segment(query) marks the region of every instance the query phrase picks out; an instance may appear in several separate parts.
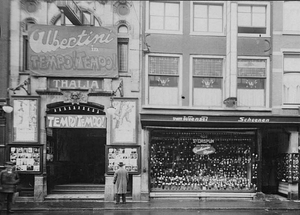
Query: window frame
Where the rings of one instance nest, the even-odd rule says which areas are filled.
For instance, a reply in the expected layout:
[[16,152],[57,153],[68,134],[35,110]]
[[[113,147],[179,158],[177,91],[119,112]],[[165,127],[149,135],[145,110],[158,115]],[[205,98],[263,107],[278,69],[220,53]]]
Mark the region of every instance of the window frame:
[[[265,84],[265,106],[263,107],[255,107],[241,106],[237,106],[238,109],[255,109],[264,108],[262,109],[270,108],[270,100],[269,102],[270,96],[270,59],[269,57],[265,57],[247,56],[238,56],[237,60],[237,64],[239,59],[240,60],[265,60],[266,62],[266,67]],[[236,81],[236,96],[238,91],[237,84],[238,82]],[[236,74],[236,80],[239,78],[238,74]],[[237,105],[238,103],[240,101],[237,101]],[[237,71],[238,69],[238,65],[237,66]],[[254,79],[254,76],[253,77]]]
[[[194,95],[193,91],[194,89],[193,80],[194,76],[193,72],[194,70],[193,63],[194,59],[222,59],[222,77],[221,75],[222,81],[222,89],[221,87],[222,93],[222,100],[224,100],[225,93],[225,71],[226,67],[225,56],[207,55],[191,55],[190,58],[190,76],[189,74],[190,79],[189,80],[191,88],[190,86],[189,89],[189,99],[190,97],[189,103],[189,107],[194,107],[198,109],[205,108],[207,108],[208,106],[195,106],[194,103]],[[208,108],[216,109],[220,109],[223,107],[222,104],[219,106],[209,106],[210,107]],[[202,76],[205,77],[210,77],[208,76]],[[196,76],[199,77],[201,76]]]
[[[283,78],[284,80],[284,74],[287,73],[297,73],[297,71],[291,71],[285,72],[284,63],[285,56],[290,55],[300,55],[300,50],[298,49],[296,50],[291,51],[289,50],[283,50],[282,55],[282,80],[281,78],[282,82],[282,106],[285,108],[297,108],[298,110],[299,106],[299,102],[298,104],[285,103],[284,100],[285,99],[284,94],[284,83]],[[300,74],[300,67],[299,69],[299,76]]]
[[[155,107],[166,108],[182,106],[181,94],[182,92],[182,55],[174,54],[164,54],[150,53],[152,54],[147,54],[145,57],[145,87],[145,97],[144,95],[145,101],[145,105],[147,105],[149,107]],[[162,105],[164,106],[149,104],[150,95],[149,97],[149,57],[176,57],[179,59],[178,72],[178,105],[176,106],[172,106]]]
[[253,33],[254,34],[248,33],[238,33],[238,27],[239,29],[238,20],[238,10],[237,13],[237,33],[239,37],[262,37],[260,36],[269,37],[270,35],[270,30],[271,26],[270,21],[271,18],[270,13],[270,2],[265,2],[259,1],[261,2],[247,1],[239,1],[237,7],[237,11],[239,6],[265,6],[266,8],[266,32],[265,34]]
[[[285,10],[285,6],[287,6],[287,4],[291,4],[295,3],[299,4],[299,11],[300,9],[300,2],[298,1],[284,1],[283,4],[283,17],[282,24],[283,34],[298,35],[300,35],[300,26],[299,22],[298,21],[299,29],[299,30],[287,29],[285,27],[285,18],[286,12],[288,15],[288,12],[290,12]],[[300,18],[300,15],[299,16]]]
[[[190,35],[208,35],[221,36],[225,36],[226,17],[226,9],[225,2],[223,1],[216,1],[218,2],[210,1],[191,1],[190,4]],[[204,32],[200,32],[194,31],[194,6],[195,4],[202,5],[221,5],[222,7],[222,32],[208,32],[210,31]]]
[[151,0],[153,1],[146,1],[146,21],[145,25],[146,27],[145,29],[146,33],[150,33],[167,34],[183,34],[183,1],[178,1],[174,0],[170,1],[165,0],[161,1],[156,1],[159,3],[178,3],[179,5],[179,30],[175,31],[167,30],[158,30],[150,29],[150,2],[155,2],[155,0]]
[[[129,69],[129,38],[119,37],[118,38],[117,44],[117,48],[118,64],[118,72],[121,73],[128,73]],[[127,66],[126,70],[122,70],[120,69],[121,59],[120,55],[121,53],[119,51],[119,45],[121,44],[126,44],[127,46],[127,51],[126,53],[127,57],[126,62]]]

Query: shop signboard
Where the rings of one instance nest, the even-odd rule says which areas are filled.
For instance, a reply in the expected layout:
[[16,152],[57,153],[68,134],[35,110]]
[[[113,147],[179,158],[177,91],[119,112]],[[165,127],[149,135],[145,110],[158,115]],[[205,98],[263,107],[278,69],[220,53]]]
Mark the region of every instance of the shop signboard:
[[38,110],[39,106],[39,100],[38,98],[30,97],[19,97],[15,96],[14,98],[13,96],[13,109],[14,107],[13,116],[13,142],[26,142],[37,143],[38,141],[38,129],[39,122],[38,124],[39,114]]
[[14,163],[15,163],[17,171],[23,173],[28,173],[37,174],[41,173],[42,169],[42,146],[32,145],[11,145],[9,151],[9,160]]
[[49,128],[106,128],[106,119],[105,115],[75,115],[55,114],[48,114],[46,118],[46,127]]
[[115,171],[119,168],[118,164],[122,161],[125,165],[124,166],[128,173],[133,174],[140,174],[140,147],[138,146],[125,146],[109,145],[111,146],[106,146],[106,173],[109,174],[114,174]]
[[193,152],[196,154],[201,155],[207,155],[215,153],[215,149],[212,145],[208,144],[200,144],[202,145],[197,145],[193,148]]
[[278,116],[268,115],[262,116],[258,115],[254,116],[240,115],[241,116],[225,115],[182,115],[178,114],[178,115],[145,114],[141,114],[141,121],[143,125],[155,125],[156,122],[169,122],[173,124],[179,123],[181,126],[183,123],[190,124],[194,124],[198,125],[200,124],[215,123],[222,123],[241,124],[239,123],[248,124],[278,124],[276,123],[283,124],[300,124],[300,116]]
[[29,69],[33,75],[39,76],[58,77],[86,77],[114,78],[118,77],[117,54],[117,39],[116,32],[114,27],[105,27],[77,26],[60,26],[38,25],[30,25],[28,33],[29,46],[28,49],[28,61]]

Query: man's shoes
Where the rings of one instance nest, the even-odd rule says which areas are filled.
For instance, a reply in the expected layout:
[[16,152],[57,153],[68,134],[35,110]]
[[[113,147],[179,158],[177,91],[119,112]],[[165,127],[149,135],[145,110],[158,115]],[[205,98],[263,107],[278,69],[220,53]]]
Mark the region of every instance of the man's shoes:
[[10,210],[6,211],[9,213],[14,213],[14,211]]
[[119,202],[115,202],[115,204],[121,204]]

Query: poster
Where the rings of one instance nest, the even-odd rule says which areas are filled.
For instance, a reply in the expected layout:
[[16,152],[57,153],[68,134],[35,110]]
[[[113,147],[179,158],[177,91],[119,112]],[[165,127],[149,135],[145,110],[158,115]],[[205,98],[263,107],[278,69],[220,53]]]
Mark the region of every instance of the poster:
[[117,109],[112,117],[112,142],[115,143],[136,143],[136,137],[137,115],[136,100],[124,99],[120,100],[116,100],[113,102],[113,106]]
[[119,168],[118,164],[121,162],[125,163],[124,164],[124,168],[130,173],[138,173],[140,168],[139,161],[140,163],[140,149],[139,147],[129,146],[120,147],[116,146],[107,146],[107,173],[113,173]]
[[15,163],[16,167],[16,170],[20,172],[40,172],[41,170],[41,147],[39,146],[12,146],[10,149],[10,153],[9,157],[11,162]]
[[13,109],[14,107],[13,116],[13,141],[16,142],[37,142],[38,140],[38,121],[37,123],[38,117],[38,100],[36,99],[27,99],[23,98],[17,99],[15,98],[13,101]]

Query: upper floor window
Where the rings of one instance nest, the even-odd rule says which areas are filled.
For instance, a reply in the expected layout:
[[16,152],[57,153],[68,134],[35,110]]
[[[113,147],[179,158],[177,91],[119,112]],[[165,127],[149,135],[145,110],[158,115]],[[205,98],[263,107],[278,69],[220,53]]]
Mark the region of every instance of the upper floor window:
[[238,32],[241,36],[241,34],[256,35],[269,35],[269,5],[267,4],[252,4],[250,5],[239,3],[238,8]]
[[294,54],[284,54],[284,62],[283,69],[284,67],[283,74],[283,104],[286,105],[295,105],[299,106],[300,104],[300,56],[299,52]]
[[267,59],[238,59],[237,85],[237,101],[239,107],[266,107],[267,83],[267,78],[268,64]]
[[[283,4],[283,29],[284,33],[293,33],[300,34],[300,2],[298,1],[285,1]],[[299,21],[296,21],[297,20]]]
[[118,66],[119,72],[128,72],[128,45],[129,39],[127,38],[118,38]]
[[156,55],[149,55],[148,58],[148,97],[148,104],[153,105],[163,105],[170,106],[179,105],[179,89],[180,67],[180,56]]
[[202,3],[194,2],[193,5],[192,12],[193,10],[192,28],[192,32],[198,34],[196,33],[205,34],[218,34],[223,33],[223,4],[214,4]]
[[180,33],[182,28],[181,19],[182,21],[182,13],[181,2],[177,1],[151,1],[147,2],[147,30],[152,32],[163,33]]
[[221,107],[222,103],[222,99],[223,77],[223,58],[204,58],[194,57],[193,60],[193,104],[194,106],[217,107]]

